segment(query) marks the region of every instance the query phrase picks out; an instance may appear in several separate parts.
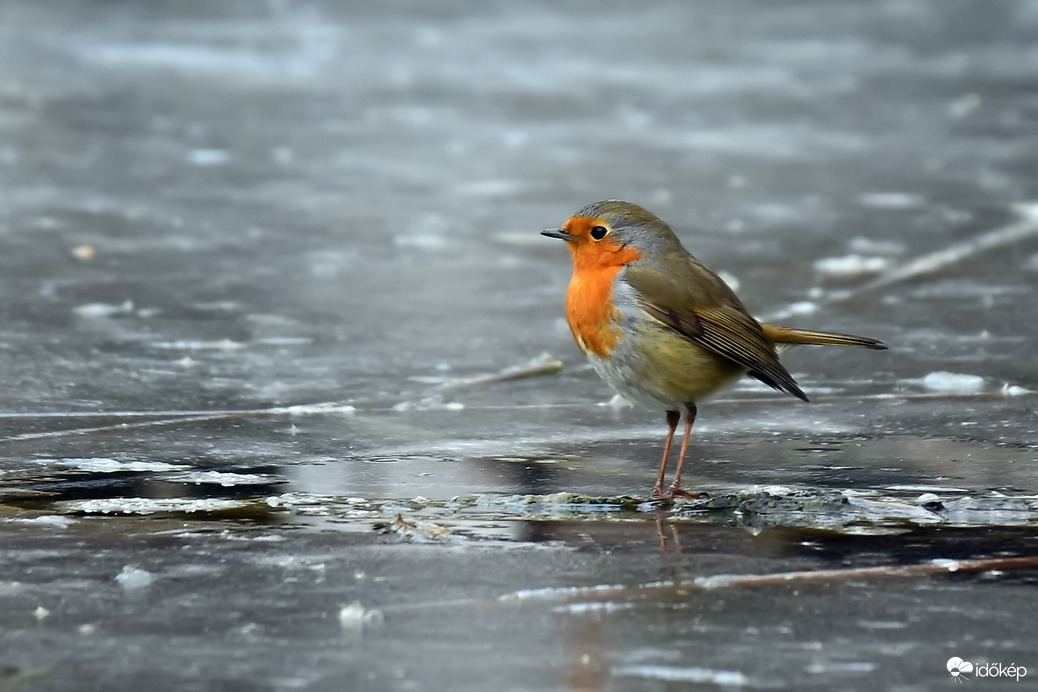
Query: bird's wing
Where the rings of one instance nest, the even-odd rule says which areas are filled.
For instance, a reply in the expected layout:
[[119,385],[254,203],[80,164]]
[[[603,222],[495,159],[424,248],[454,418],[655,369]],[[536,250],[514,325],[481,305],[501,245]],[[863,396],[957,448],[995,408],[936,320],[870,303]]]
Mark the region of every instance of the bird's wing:
[[662,323],[701,347],[746,368],[751,376],[778,390],[785,391],[806,401],[806,396],[779,360],[772,343],[767,339],[761,325],[751,316],[728,286],[713,272],[690,257],[686,270],[667,274],[645,266],[627,265],[623,279],[637,291],[643,309]]

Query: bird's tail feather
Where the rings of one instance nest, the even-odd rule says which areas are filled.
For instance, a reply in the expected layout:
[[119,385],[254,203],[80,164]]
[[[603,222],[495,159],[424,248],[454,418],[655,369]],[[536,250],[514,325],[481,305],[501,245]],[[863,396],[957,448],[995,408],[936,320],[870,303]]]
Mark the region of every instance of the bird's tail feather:
[[773,344],[800,344],[854,346],[878,350],[884,350],[888,347],[880,341],[869,337],[836,333],[809,331],[766,324],[762,324],[765,335]]

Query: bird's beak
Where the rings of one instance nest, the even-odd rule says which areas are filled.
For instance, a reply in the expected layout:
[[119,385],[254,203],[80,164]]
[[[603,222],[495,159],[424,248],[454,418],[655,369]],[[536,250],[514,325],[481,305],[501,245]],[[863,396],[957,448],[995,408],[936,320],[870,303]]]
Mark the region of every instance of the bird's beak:
[[560,228],[555,228],[553,229],[548,229],[541,231],[541,235],[553,238],[569,241],[573,240],[575,236],[571,234],[564,229]]

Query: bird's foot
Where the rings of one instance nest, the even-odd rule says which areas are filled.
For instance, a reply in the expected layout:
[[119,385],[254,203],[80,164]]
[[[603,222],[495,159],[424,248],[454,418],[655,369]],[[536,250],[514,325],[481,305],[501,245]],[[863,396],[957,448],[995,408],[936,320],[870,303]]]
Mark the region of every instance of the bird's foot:
[[650,501],[659,502],[665,504],[673,504],[675,498],[679,497],[687,499],[697,499],[709,496],[703,492],[692,492],[679,487],[681,486],[673,483],[665,492],[661,486],[654,487],[650,497]]
[[688,499],[699,499],[708,497],[707,493],[700,491],[688,491],[676,485],[672,485],[668,492],[675,496],[679,496]]
[[664,491],[662,484],[657,484],[653,489],[648,500],[651,502],[658,502],[662,504],[672,504],[674,500],[674,496],[672,492],[668,491]]

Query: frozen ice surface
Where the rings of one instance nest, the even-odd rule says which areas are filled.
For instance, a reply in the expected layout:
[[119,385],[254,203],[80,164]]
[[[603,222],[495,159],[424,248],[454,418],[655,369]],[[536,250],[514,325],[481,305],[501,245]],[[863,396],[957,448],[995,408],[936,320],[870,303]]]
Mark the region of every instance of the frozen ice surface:
[[197,149],[191,151],[188,155],[188,160],[193,164],[200,166],[214,166],[227,163],[231,158],[230,153],[224,150],[216,149]]
[[125,589],[129,590],[146,588],[154,582],[155,578],[152,573],[144,569],[131,565],[126,565],[115,577],[115,581]]
[[888,209],[907,209],[924,206],[927,202],[921,195],[909,193],[889,192],[870,192],[859,195],[859,202],[863,205],[868,207]]
[[14,520],[25,523],[30,523],[37,526],[47,526],[59,529],[64,529],[75,523],[75,520],[69,517],[61,515],[43,515],[32,517],[21,517]]
[[75,307],[73,312],[83,317],[109,317],[114,315],[127,314],[132,312],[133,308],[132,302],[128,300],[121,304],[117,305],[112,305],[101,303],[92,303]]
[[239,501],[211,498],[196,499],[184,498],[127,498],[114,497],[108,498],[85,500],[70,500],[63,504],[63,508],[67,511],[86,514],[133,514],[144,515],[160,513],[210,513],[235,509],[243,506]]
[[927,374],[922,380],[923,387],[931,391],[953,393],[975,393],[983,390],[985,383],[983,377],[975,375],[956,373],[944,371],[938,371]]
[[820,259],[814,262],[815,270],[822,274],[834,276],[844,277],[875,273],[879,272],[887,268],[891,262],[884,257],[870,257],[853,254],[843,256]]
[[384,618],[381,612],[375,609],[370,609],[364,608],[360,602],[356,601],[348,605],[342,607],[339,612],[339,623],[344,630],[359,630],[366,627],[376,626],[382,622]]
[[792,315],[801,315],[814,313],[818,310],[818,306],[816,303],[809,301],[798,301],[788,306],[788,312]]
[[191,468],[184,464],[174,464],[158,461],[121,461],[109,458],[63,458],[55,461],[59,464],[72,467],[78,470],[99,473],[111,473],[123,471],[141,472],[146,471],[166,471]]
[[[1033,555],[1038,519],[1034,293],[1038,290],[1033,68],[1038,18],[1030,4],[887,0],[860,7],[853,3],[435,3],[47,3],[7,0],[0,10],[0,687],[16,689],[488,689],[655,689],[685,685],[787,689],[926,689],[944,679],[947,658],[1031,661],[1036,625],[1018,613],[1034,592],[1033,568],[711,592],[681,589],[721,575],[766,575]],[[582,360],[563,317],[570,262],[566,249],[538,235],[589,202],[613,196],[643,204],[666,220],[697,258],[731,278],[751,312],[800,327],[866,334],[884,340],[890,352],[800,347],[781,357],[813,400],[808,405],[749,382],[701,404],[684,478],[707,496],[666,506],[648,502],[665,433],[661,415],[618,403]]]
[[876,239],[859,236],[850,240],[848,244],[848,249],[855,253],[867,255],[871,254],[878,255],[902,255],[906,249],[904,243],[897,240],[885,239]]
[[670,682],[693,683],[714,685],[723,688],[728,687],[743,688],[747,686],[756,687],[763,685],[752,684],[750,678],[737,671],[704,669],[699,667],[691,666],[679,666],[642,664],[621,666],[614,670],[614,674],[621,678],[640,678]]

